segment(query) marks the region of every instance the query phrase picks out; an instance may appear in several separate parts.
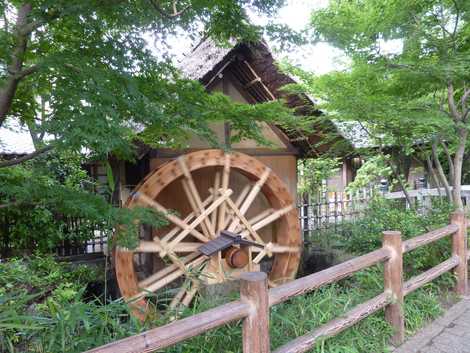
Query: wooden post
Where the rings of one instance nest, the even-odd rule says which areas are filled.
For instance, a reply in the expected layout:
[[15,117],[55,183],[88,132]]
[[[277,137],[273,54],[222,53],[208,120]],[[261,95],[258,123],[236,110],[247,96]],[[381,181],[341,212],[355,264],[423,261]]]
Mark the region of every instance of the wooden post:
[[394,333],[391,339],[391,343],[396,346],[397,346],[403,343],[405,334],[404,321],[404,315],[403,270],[403,256],[401,232],[395,231],[385,231],[383,234],[383,247],[391,251],[391,257],[384,263],[384,289],[391,292],[393,298],[392,303],[385,307],[385,318],[394,329]]
[[244,319],[242,332],[243,338],[243,353],[270,353],[269,322],[269,304],[267,278],[266,272],[245,272],[240,277],[240,292],[241,300],[249,303],[251,308],[249,316]]
[[467,255],[467,223],[466,218],[464,212],[460,211],[456,211],[451,214],[451,223],[458,225],[459,229],[452,236],[452,255],[459,258],[459,262],[458,266],[454,269],[457,280],[455,290],[458,295],[465,295],[467,291],[468,282]]

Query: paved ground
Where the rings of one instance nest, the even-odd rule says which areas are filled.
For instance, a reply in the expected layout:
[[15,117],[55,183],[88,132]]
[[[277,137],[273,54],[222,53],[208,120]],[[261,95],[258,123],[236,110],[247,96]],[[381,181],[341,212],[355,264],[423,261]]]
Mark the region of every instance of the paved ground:
[[395,353],[470,353],[470,297],[467,296],[461,301],[453,306],[441,317],[425,328],[415,336],[411,338],[401,346],[393,351]]

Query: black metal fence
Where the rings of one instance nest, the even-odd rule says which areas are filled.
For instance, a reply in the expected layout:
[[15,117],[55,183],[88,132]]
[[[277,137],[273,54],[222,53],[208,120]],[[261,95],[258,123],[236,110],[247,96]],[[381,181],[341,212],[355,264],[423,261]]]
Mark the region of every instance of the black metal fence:
[[87,254],[100,254],[107,251],[107,243],[109,230],[107,230],[105,225],[96,224],[84,219],[68,217],[65,221],[65,227],[64,234],[66,235],[66,239],[56,248],[56,254],[60,257],[64,257]]
[[[67,257],[80,255],[101,254],[106,253],[107,247],[108,234],[110,234],[110,229],[105,225],[94,223],[84,219],[70,217],[64,218],[58,214],[56,217],[62,224],[62,231],[64,238],[56,248],[55,252],[58,257]],[[0,215],[0,257],[5,258],[14,255],[17,249],[13,249],[15,243],[14,238],[16,235],[14,229],[16,225],[14,217],[5,212]]]
[[339,233],[343,231],[343,222],[348,221],[353,221],[361,216],[366,208],[374,192],[372,189],[364,189],[359,192],[353,193],[324,191],[313,194],[305,194],[299,197],[299,204],[298,204],[301,227],[304,239],[307,241],[313,237],[329,231],[333,231]]

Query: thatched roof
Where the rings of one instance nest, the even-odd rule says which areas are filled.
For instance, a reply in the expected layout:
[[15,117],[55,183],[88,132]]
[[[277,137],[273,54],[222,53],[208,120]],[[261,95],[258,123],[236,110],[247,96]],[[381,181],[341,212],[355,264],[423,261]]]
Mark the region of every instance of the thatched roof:
[[[296,83],[295,78],[281,71],[276,64],[275,60],[267,44],[262,41],[254,43],[234,43],[232,47],[222,47],[209,39],[204,39],[189,53],[181,60],[178,66],[186,77],[198,80],[208,88],[223,72],[228,71],[240,81],[244,90],[249,94],[248,102],[255,103],[281,98],[285,99],[289,107],[294,108],[299,115],[320,116],[322,112],[316,109],[314,99],[306,95],[295,95],[286,93],[281,89],[286,85]],[[315,127],[316,133],[306,136],[300,133],[288,133],[290,140],[302,151],[302,155],[309,156],[322,154],[331,145],[331,141],[327,142],[323,148],[319,147],[316,151],[312,151],[313,145],[320,146],[321,137],[333,132],[338,135],[337,139],[345,139],[353,149],[358,148],[371,147],[367,135],[359,124],[352,122],[345,123],[329,120],[320,127]],[[249,78],[250,71],[254,71],[254,77]],[[252,83],[257,80],[253,78],[258,78],[259,82]]]
[[205,40],[200,42],[197,46],[193,48],[191,52],[185,56],[178,66],[184,75],[186,77],[193,80],[199,80],[216,67],[217,64],[223,61],[228,54],[235,48],[233,47],[222,47],[218,46],[211,40]]

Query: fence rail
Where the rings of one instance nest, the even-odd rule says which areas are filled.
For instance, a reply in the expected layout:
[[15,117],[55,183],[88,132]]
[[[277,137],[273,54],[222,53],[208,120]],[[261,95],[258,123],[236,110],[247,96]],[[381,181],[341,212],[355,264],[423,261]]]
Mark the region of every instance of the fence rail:
[[[267,290],[267,278],[265,272],[246,273],[241,276],[241,299],[163,326],[88,351],[88,353],[136,353],[149,352],[167,347],[233,321],[243,319],[242,339],[244,353],[270,353],[269,324],[268,316],[270,307],[323,286],[340,280],[380,262],[384,262],[384,292],[366,302],[355,307],[340,318],[331,321],[275,350],[274,353],[283,353],[306,352],[319,340],[335,335],[381,309],[385,307],[385,317],[394,329],[392,344],[397,345],[404,341],[404,319],[403,302],[406,295],[448,271],[454,270],[457,278],[456,291],[459,295],[465,294],[467,287],[467,263],[469,255],[467,248],[467,220],[462,212],[454,212],[451,217],[449,225],[442,228],[402,242],[401,233],[396,231],[384,231],[382,248],[319,272],[306,276],[272,289]],[[451,258],[403,283],[403,254],[450,235],[452,236],[452,253]]]

